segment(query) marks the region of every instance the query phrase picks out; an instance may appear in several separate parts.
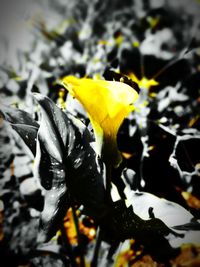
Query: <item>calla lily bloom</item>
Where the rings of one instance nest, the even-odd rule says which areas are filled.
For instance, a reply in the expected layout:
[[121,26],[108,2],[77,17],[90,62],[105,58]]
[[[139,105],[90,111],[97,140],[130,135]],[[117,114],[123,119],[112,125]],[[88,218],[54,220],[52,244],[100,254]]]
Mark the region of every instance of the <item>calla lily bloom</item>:
[[138,94],[133,88],[126,84],[121,82],[110,81],[102,80],[94,80],[90,78],[77,78],[73,76],[66,76],[61,81],[64,87],[70,92],[72,96],[79,100],[87,112],[94,130],[95,137],[97,146],[97,152],[103,157],[105,161],[109,160],[113,165],[118,165],[121,160],[121,156],[117,148],[117,134],[118,130],[124,119],[134,108],[133,103],[138,99]]

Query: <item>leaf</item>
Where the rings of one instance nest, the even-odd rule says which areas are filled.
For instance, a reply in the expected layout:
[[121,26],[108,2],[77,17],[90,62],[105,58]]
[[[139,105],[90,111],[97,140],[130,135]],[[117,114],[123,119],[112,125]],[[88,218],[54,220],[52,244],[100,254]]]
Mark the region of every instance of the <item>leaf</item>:
[[38,242],[45,242],[49,240],[55,235],[57,230],[59,229],[62,224],[63,219],[66,214],[67,211],[70,206],[69,196],[68,191],[66,185],[64,185],[57,188],[54,188],[54,187],[50,190],[46,190],[45,192],[45,196],[44,207],[40,217],[40,229],[38,236]]
[[200,223],[194,218],[192,214],[180,205],[174,202],[166,200],[167,199],[157,197],[152,194],[145,192],[129,191],[126,186],[125,192],[127,199],[126,203],[129,207],[130,204],[133,208],[134,212],[144,220],[148,220],[150,218],[156,218],[161,220],[167,227],[173,231],[176,231],[177,235],[169,235],[167,238],[171,246],[175,248],[179,247],[185,243],[194,243],[198,244],[200,239]]
[[47,190],[49,190],[53,187],[58,187],[59,184],[65,184],[65,162],[63,155],[67,138],[67,131],[66,124],[63,118],[63,114],[61,110],[49,99],[39,94],[34,93],[35,98],[41,106],[42,117],[39,128],[38,132],[37,143],[37,152],[35,160],[35,174],[40,180],[42,186]]
[[65,167],[63,163],[61,161],[61,163],[55,158],[50,155],[49,150],[40,139],[40,133],[39,131],[37,142],[37,151],[35,159],[34,174],[37,178],[39,178],[41,184],[46,190],[50,190],[52,187],[56,187],[61,183],[65,183]]
[[0,114],[2,115],[4,119],[10,123],[12,127],[20,136],[25,143],[29,148],[33,154],[34,156],[36,153],[36,141],[37,133],[39,126],[39,124],[34,120],[30,114],[22,110],[5,106],[4,105],[1,111],[0,109]]
[[18,133],[29,149],[30,149],[34,156],[36,155],[36,143],[38,128],[33,126],[28,125],[12,124],[11,123],[12,128]]
[[104,166],[101,160],[97,155],[90,143],[88,138],[89,132],[87,128],[73,117],[70,115],[72,130],[70,146],[68,151],[67,162],[67,169],[69,172],[69,177],[67,177],[67,184],[69,185],[70,191],[78,202],[84,205],[86,214],[90,216],[94,219],[98,220],[104,216],[107,211],[106,196],[104,184]]
[[0,114],[2,115],[4,119],[12,124],[16,124],[29,125],[33,126],[37,128],[39,127],[39,124],[33,119],[31,115],[23,110],[6,106],[3,106],[1,110],[0,109]]
[[155,218],[144,220],[137,215],[133,210],[133,207],[131,206],[127,208],[124,200],[119,200],[114,202],[111,211],[109,215],[106,219],[101,225],[102,229],[103,229],[106,241],[112,243],[115,241],[121,242],[127,239],[134,239],[138,242],[145,247],[146,252],[151,254],[154,259],[164,261],[170,257],[174,257],[177,253],[178,249],[172,247],[166,237],[170,234],[174,236],[180,236],[176,232],[172,230],[163,222],[159,219]]
[[66,184],[65,179],[65,174],[66,176],[64,165],[58,161],[50,155],[48,149],[40,139],[40,132],[38,133],[37,148],[37,152],[35,162],[35,171],[34,175],[39,178],[40,178],[41,184],[46,190],[44,190],[44,207],[40,217],[40,232],[38,236],[38,241],[41,242],[47,241],[55,234],[59,227],[67,211],[70,206],[69,195]]
[[92,139],[88,130],[85,125],[68,113],[64,113],[52,100],[47,97],[40,94],[33,94],[41,107],[42,118],[38,132],[37,145],[37,150],[35,162],[35,175],[40,179],[42,186],[46,189],[45,198],[45,202],[44,209],[41,216],[41,225],[48,240],[54,233],[59,223],[64,216],[71,203],[71,200],[75,201],[84,206],[86,214],[95,219],[103,217],[106,211],[105,198],[105,190],[103,182],[103,164],[96,158],[96,154],[90,143]]

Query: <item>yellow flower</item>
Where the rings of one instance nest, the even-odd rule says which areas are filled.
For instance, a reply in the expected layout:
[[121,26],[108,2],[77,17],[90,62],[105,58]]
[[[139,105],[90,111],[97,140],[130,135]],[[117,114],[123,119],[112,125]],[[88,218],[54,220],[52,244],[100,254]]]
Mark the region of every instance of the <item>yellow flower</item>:
[[94,80],[90,78],[77,78],[73,76],[66,76],[61,81],[63,85],[73,96],[79,100],[87,112],[94,130],[97,146],[97,152],[103,157],[105,161],[109,161],[114,165],[118,165],[121,160],[121,156],[117,148],[117,134],[118,130],[124,119],[134,108],[133,103],[138,99],[138,94],[133,88],[126,84],[121,82],[110,81],[102,80]]
[[138,84],[139,87],[142,88],[149,90],[150,88],[150,87],[159,85],[159,84],[156,80],[152,79],[147,79],[146,77],[142,77],[142,79],[140,80],[137,78],[135,74],[131,72],[131,73],[128,74],[128,77]]

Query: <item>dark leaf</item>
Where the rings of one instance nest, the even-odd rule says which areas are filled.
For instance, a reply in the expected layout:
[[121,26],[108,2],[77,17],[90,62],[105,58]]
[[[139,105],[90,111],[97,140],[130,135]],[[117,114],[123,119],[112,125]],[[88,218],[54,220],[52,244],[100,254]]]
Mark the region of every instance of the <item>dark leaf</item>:
[[71,123],[71,141],[69,147],[67,159],[67,169],[69,172],[69,178],[67,175],[67,183],[73,195],[78,202],[84,205],[86,214],[90,216],[95,219],[99,219],[104,216],[107,211],[106,203],[105,189],[103,180],[104,172],[104,166],[100,158],[98,158],[94,150],[91,146],[88,137],[89,133],[88,130],[82,123],[71,116],[69,116]]
[[10,123],[12,127],[20,136],[25,143],[29,148],[33,154],[34,156],[36,153],[36,141],[37,133],[39,126],[39,124],[34,120],[30,114],[22,110],[15,108],[14,108],[3,106],[2,110],[0,110],[0,114],[2,115],[4,119]]
[[200,224],[199,222],[194,220],[195,221],[192,221],[188,223],[181,225],[174,226],[173,229],[178,230],[188,231],[190,230],[199,231],[200,229]]
[[166,238],[167,235],[172,234],[175,236],[183,236],[178,234],[174,231],[169,228],[159,219],[155,218],[147,220],[144,220],[134,213],[132,205],[127,208],[123,200],[120,200],[113,203],[112,210],[108,217],[106,221],[102,223],[102,228],[104,231],[105,237],[109,243],[115,240],[122,241],[133,238],[137,240],[141,244],[145,246],[145,250],[153,256],[157,260],[165,260],[171,257],[175,256],[178,250],[173,248],[170,244]]
[[23,110],[6,106],[3,106],[0,111],[0,113],[6,121],[7,121],[13,124],[17,124],[28,125],[33,126],[37,128],[39,127],[39,124],[33,119],[31,115]]
[[42,186],[46,189],[44,211],[43,209],[41,224],[49,238],[54,233],[50,230],[56,229],[55,225],[58,225],[68,208],[71,200],[75,201],[84,206],[86,213],[95,219],[101,218],[106,213],[105,202],[105,191],[103,181],[103,164],[100,165],[100,160],[97,160],[97,156],[90,144],[92,139],[88,130],[85,125],[68,113],[64,113],[61,109],[57,107],[55,103],[47,97],[37,94],[33,94],[41,107],[42,118],[38,132],[36,160],[35,161],[35,175],[40,178]]
[[18,133],[25,143],[29,148],[35,157],[36,153],[36,143],[38,128],[30,125],[15,124],[11,124],[12,128]]
[[40,230],[38,236],[38,242],[44,242],[50,240],[51,237],[54,236],[61,225],[64,217],[65,216],[67,211],[70,206],[69,195],[65,184],[59,188],[54,188],[45,191],[45,196],[44,208],[41,214],[40,221]]

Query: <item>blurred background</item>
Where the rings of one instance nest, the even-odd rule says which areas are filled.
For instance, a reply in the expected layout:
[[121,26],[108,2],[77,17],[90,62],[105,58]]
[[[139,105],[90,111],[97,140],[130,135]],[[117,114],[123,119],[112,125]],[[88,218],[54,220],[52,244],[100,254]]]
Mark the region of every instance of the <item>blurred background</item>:
[[[2,0],[0,10],[0,106],[9,105],[25,110],[37,118],[37,108],[30,93],[39,92],[48,96],[60,106],[65,102],[70,112],[88,124],[88,119],[82,107],[65,92],[56,82],[58,78],[68,75],[99,77],[109,80],[116,79],[114,71],[125,75],[137,83],[141,89],[138,111],[125,120],[118,134],[118,144],[123,156],[123,168],[129,169],[131,188],[148,192],[175,202],[186,208],[198,219],[200,218],[200,108],[200,1],[196,0],[103,0],[68,1],[64,0],[17,0]],[[54,250],[48,248],[45,256],[30,254],[37,245],[38,218],[43,207],[43,198],[40,190],[33,182],[33,157],[20,138],[1,117],[0,122],[0,252],[6,263],[0,266],[64,266]],[[84,233],[87,238],[88,251],[95,237]],[[141,266],[158,266],[151,262]],[[195,253],[199,256],[199,248]],[[188,259],[192,255],[188,252]],[[177,266],[184,266],[176,262]]]

